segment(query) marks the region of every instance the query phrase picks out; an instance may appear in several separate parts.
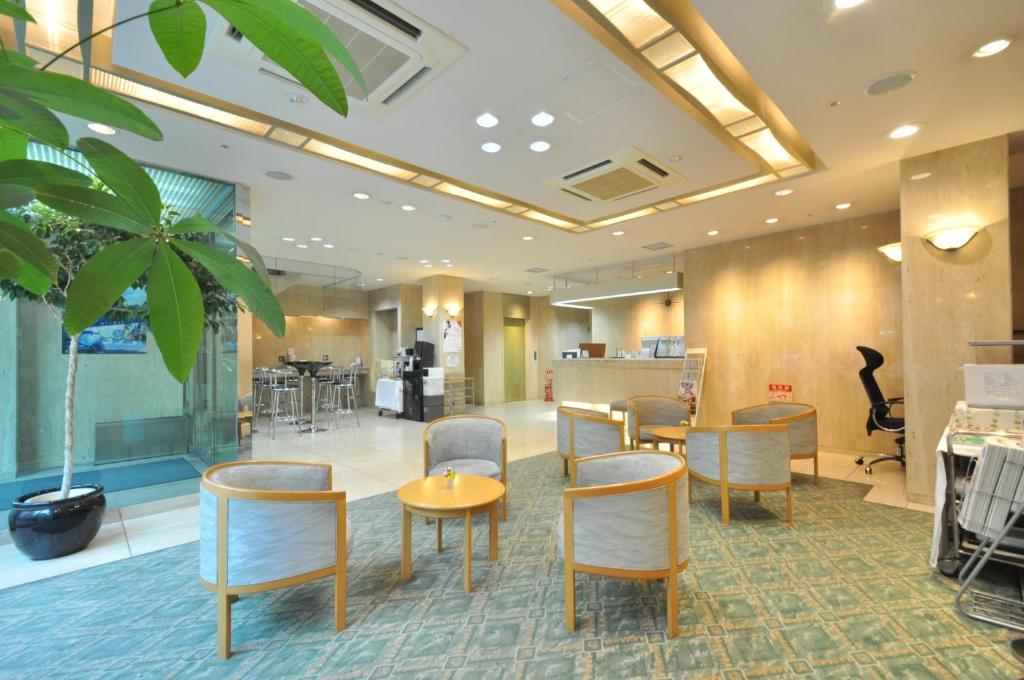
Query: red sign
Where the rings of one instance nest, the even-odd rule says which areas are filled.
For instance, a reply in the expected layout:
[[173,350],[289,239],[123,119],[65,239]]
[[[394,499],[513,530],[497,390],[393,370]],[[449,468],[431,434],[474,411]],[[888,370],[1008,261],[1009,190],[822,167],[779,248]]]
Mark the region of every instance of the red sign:
[[793,389],[792,385],[782,384],[769,384],[768,389],[768,400],[776,402],[793,402]]
[[545,397],[544,402],[553,402],[553,369],[547,369],[546,372]]

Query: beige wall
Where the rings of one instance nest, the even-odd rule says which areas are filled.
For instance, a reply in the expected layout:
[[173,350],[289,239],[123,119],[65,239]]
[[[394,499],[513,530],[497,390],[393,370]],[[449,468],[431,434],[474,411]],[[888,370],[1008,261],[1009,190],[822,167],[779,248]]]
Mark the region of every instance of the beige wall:
[[[956,401],[965,398],[961,365],[965,363],[1007,363],[1012,355],[1008,347],[971,349],[967,343],[976,339],[1006,339],[1012,336],[1012,317],[1009,224],[1008,137],[1001,136],[900,161],[901,238],[903,253],[903,352],[906,363],[907,491],[909,500],[929,504],[933,499],[936,447]],[[922,239],[928,231],[946,223],[972,222],[986,226],[965,247],[955,251],[940,251]],[[929,178],[914,181],[910,177],[928,172]]]
[[478,291],[465,295],[464,321],[466,337],[466,375],[474,378],[476,382],[477,404],[491,404],[502,403],[504,398],[504,376],[503,293],[488,291]]
[[[432,310],[432,316],[428,316],[421,310],[425,341],[433,343],[435,354],[435,365],[444,368],[445,375],[463,375],[465,371],[465,363],[464,350],[465,346],[464,313],[464,283],[462,278],[444,275],[437,275],[423,279],[422,294],[422,306],[424,310]],[[449,322],[453,325],[463,321],[463,341],[461,349],[454,352],[445,352],[443,347],[444,329]]]
[[336,290],[326,295],[320,287],[300,286],[292,286],[276,295],[286,315],[293,316],[314,316],[338,318],[367,319],[367,294],[358,290]]
[[349,363],[359,356],[365,361],[369,355],[368,322],[364,319],[337,319],[325,317],[297,316],[287,316],[285,338],[278,338],[257,318],[253,318],[253,361],[255,366],[275,366],[279,364],[279,356],[285,355],[288,347],[294,348],[297,360],[320,360],[325,353],[332,362]]
[[878,379],[886,395],[902,395],[900,269],[875,249],[879,246],[899,239],[899,219],[896,211],[685,251],[686,339],[688,347],[709,347],[702,419],[708,424],[728,424],[733,409],[766,401],[769,383],[793,384],[794,400],[814,404],[819,412],[819,439],[822,448],[864,452],[893,450],[892,437],[878,434],[870,439],[865,432],[868,403],[856,373],[864,364],[855,347],[862,344],[878,349],[887,358]]
[[642,336],[684,335],[684,314],[683,293],[672,293],[673,305],[669,308],[665,308],[666,293],[598,301],[587,304],[594,306],[591,313],[593,342],[606,344],[606,356],[613,356],[620,346],[624,353],[640,350]]

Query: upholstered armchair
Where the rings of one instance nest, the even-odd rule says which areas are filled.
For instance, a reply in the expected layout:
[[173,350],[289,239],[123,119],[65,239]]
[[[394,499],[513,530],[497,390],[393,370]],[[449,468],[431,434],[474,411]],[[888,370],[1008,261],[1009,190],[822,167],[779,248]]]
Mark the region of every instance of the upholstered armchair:
[[665,396],[652,396],[633,396],[628,401],[628,421],[630,444],[630,449],[637,449],[643,443],[653,443],[653,438],[649,431],[654,427],[669,426],[679,426],[684,423],[688,423],[690,415],[687,404],[678,398]]
[[253,461],[228,463],[207,468],[202,478],[200,488],[200,575],[203,585],[216,593],[218,614],[217,635],[217,655],[223,660],[231,656],[231,606],[240,596],[294,585],[330,576],[335,579],[335,631],[345,628],[346,590],[346,564],[352,541],[346,514],[346,493],[332,490],[332,470],[330,464],[286,462]]
[[676,453],[646,450],[612,453],[583,458],[577,461],[576,485],[563,491],[563,514],[559,521],[557,541],[559,554],[564,558],[566,629],[575,631],[575,573],[582,572],[631,579],[666,579],[667,618],[668,636],[678,636],[679,575],[689,563],[689,516],[686,462]]
[[507,477],[507,428],[503,421],[494,417],[469,415],[459,415],[440,418],[429,423],[424,430],[424,477],[441,475],[446,467],[450,467],[458,474],[476,475],[495,479],[506,485],[506,493],[502,501],[502,520],[506,519],[508,506]]
[[610,419],[604,412],[577,408],[561,406],[557,410],[557,441],[558,453],[563,459],[564,474],[569,475],[571,485],[575,485],[577,459],[600,454],[621,451],[625,448],[624,433],[624,422]]
[[788,424],[790,433],[790,459],[813,459],[815,485],[819,482],[818,455],[817,415],[815,407],[801,403],[780,403],[776,402],[753,406],[737,410],[732,413],[732,422],[737,425],[754,424]]
[[792,492],[790,462],[790,449],[788,425],[739,425],[723,427],[696,427],[687,429],[686,457],[692,483],[693,479],[720,486],[722,517],[723,524],[729,525],[729,490],[753,490],[755,501],[760,501],[760,491],[786,490],[786,522],[792,522]]

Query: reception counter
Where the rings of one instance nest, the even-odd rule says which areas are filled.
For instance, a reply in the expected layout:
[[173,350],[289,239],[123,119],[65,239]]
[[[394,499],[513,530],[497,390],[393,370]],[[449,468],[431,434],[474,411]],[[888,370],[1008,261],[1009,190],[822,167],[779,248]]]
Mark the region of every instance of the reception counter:
[[677,394],[684,360],[678,359],[557,359],[552,361],[553,375],[553,396],[556,403],[567,401],[594,404],[606,404],[632,396],[650,394],[671,396]]

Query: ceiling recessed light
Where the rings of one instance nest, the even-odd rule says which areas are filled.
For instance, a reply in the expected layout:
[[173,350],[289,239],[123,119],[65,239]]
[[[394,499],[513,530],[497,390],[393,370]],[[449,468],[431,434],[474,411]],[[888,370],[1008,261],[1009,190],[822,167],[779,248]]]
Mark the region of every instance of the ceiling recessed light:
[[428,259],[420,259],[419,262],[421,264],[425,264],[423,265],[430,263],[430,260]]
[[534,115],[531,119],[532,124],[538,127],[546,127],[554,122],[554,116],[548,112],[542,111]]
[[775,217],[770,217],[772,218],[768,218],[764,221],[768,224],[774,224],[778,222],[779,222],[779,218]]
[[432,268],[433,266],[432,264],[428,263],[423,266],[426,268]]
[[286,172],[277,170],[271,170],[265,172],[265,176],[271,179],[279,181],[289,181],[293,179],[292,175]]
[[496,116],[488,112],[479,115],[476,119],[476,124],[483,128],[494,128],[500,121]]
[[554,290],[554,286],[553,285],[550,285],[546,287],[548,291],[552,291]]
[[401,206],[402,211],[411,212],[416,210],[415,206],[408,204],[406,204]]
[[382,282],[385,280],[381,277],[376,277],[375,280],[377,282]]
[[617,230],[612,232],[612,236],[620,236],[624,235],[625,232],[621,230]]
[[489,141],[485,142],[481,145],[481,149],[485,152],[490,153],[496,153],[500,151],[502,147],[498,142]]
[[852,8],[864,3],[867,0],[834,0],[834,5],[836,9],[841,10]]
[[330,243],[324,243],[323,242],[322,247],[327,249],[331,249],[335,248],[335,245]]
[[707,233],[708,236],[717,236],[720,232],[716,229],[712,229],[714,230],[709,230]]
[[539,140],[531,143],[529,146],[530,149],[535,152],[544,152],[550,149],[551,145],[548,141]]
[[370,194],[363,192],[357,192],[353,194],[353,197],[359,200],[366,200],[370,198]]
[[534,240],[534,236],[528,235],[527,235],[520,237],[525,241],[530,241]]
[[312,242],[322,242],[323,240],[321,237],[315,236],[308,239]]
[[98,134],[107,135],[116,135],[117,130],[111,126],[100,123],[91,122],[86,125],[88,129]]
[[294,242],[296,239],[293,237],[284,236],[283,238],[282,236],[282,240],[286,242]]
[[1001,52],[1007,48],[1011,42],[1009,39],[997,39],[981,46],[971,55],[975,58],[984,58],[992,56]]
[[668,270],[664,273],[667,274],[671,275],[673,272],[673,270]]
[[931,176],[932,172],[924,172],[922,173],[918,173],[910,177],[911,180],[914,181],[925,179]]
[[452,261],[450,259],[446,258],[445,259],[441,259],[440,262],[443,264],[448,264]]
[[780,189],[780,190],[776,191],[774,195],[778,197],[783,197],[791,195],[795,191],[790,188]]
[[444,265],[447,268],[454,268],[455,265],[451,263],[448,263]]
[[900,125],[887,133],[888,138],[895,140],[906,138],[914,135],[918,133],[923,125],[922,123],[912,123]]
[[533,295],[533,291],[532,290],[528,290],[526,294],[529,295]]
[[302,249],[306,249],[309,247],[308,244],[304,244],[300,243],[295,245],[297,246],[295,247]]
[[838,210],[845,210],[851,207],[852,204],[848,202],[844,202],[836,205],[835,208]]

